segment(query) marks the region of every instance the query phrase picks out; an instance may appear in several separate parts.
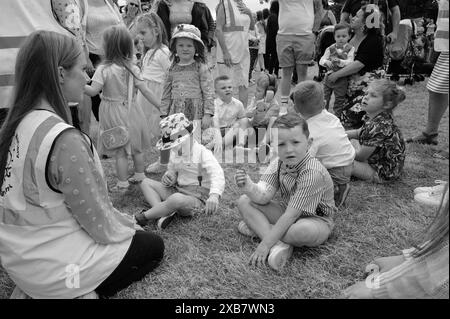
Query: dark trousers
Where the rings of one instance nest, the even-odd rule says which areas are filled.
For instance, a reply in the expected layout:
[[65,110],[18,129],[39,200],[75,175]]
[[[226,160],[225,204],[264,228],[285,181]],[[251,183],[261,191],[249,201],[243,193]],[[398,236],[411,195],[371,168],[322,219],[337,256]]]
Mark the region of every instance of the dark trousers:
[[[97,96],[91,97],[92,105],[92,111],[97,121],[99,121],[99,107],[101,100],[100,95],[95,95]],[[89,56],[90,59],[94,67],[96,68],[101,61],[101,57],[98,55],[90,53]],[[92,77],[91,73],[90,76]]]
[[274,52],[270,52],[266,53],[267,59],[266,69],[268,70],[269,74],[275,74],[278,78],[279,70],[279,63],[277,53],[275,50]]
[[333,91],[335,95],[335,100],[333,108],[334,113],[339,119],[344,109],[344,105],[346,101],[346,97],[349,81],[349,77],[344,77],[340,78],[333,83],[328,80],[328,75],[326,75],[324,81],[323,89],[324,91],[324,98],[326,102],[326,109],[329,110],[329,104]]
[[252,72],[254,68],[255,63],[258,57],[258,49],[249,48],[250,56],[250,61],[249,76],[249,80],[251,79],[252,73]]
[[121,290],[127,287],[133,282],[141,280],[147,274],[156,268],[159,264],[163,257],[164,249],[164,244],[162,239],[158,235],[144,231],[136,231],[129,248],[126,254],[121,262],[113,272],[99,285],[95,291],[102,297],[108,297],[112,296]]

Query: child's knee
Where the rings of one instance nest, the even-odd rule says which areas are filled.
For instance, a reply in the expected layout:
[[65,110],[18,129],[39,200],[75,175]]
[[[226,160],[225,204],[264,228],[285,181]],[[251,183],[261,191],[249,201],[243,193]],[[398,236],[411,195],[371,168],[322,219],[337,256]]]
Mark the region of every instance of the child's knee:
[[286,235],[286,240],[292,244],[299,247],[304,246],[311,247],[315,247],[321,244],[326,241],[330,233],[329,228],[325,225],[319,225],[314,221],[309,221],[305,219],[303,222],[294,224],[289,230]]
[[167,198],[165,202],[170,209],[176,210],[180,208],[185,206],[186,202],[185,196],[180,193],[174,193]]
[[157,187],[160,182],[154,180],[149,178],[144,178],[140,184],[141,187],[146,188],[151,188],[153,189]]
[[245,212],[246,212],[249,207],[251,207],[251,200],[247,195],[243,195],[238,199],[237,204],[238,209],[242,216]]

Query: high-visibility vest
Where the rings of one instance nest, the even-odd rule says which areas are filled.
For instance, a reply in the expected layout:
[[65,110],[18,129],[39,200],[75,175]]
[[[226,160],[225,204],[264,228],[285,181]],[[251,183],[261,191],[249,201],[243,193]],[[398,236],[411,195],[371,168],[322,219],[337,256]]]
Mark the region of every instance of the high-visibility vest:
[[17,54],[21,45],[29,34],[37,30],[46,30],[58,32],[67,35],[71,35],[71,33],[62,27],[57,21],[52,13],[51,0],[3,0],[0,12],[0,108],[9,108],[11,101],[11,95],[14,83],[14,71]]

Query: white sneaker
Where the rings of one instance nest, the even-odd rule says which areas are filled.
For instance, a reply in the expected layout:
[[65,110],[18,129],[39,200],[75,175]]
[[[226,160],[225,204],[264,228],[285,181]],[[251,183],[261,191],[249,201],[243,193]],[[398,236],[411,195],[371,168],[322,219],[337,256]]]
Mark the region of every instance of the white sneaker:
[[275,270],[279,271],[283,268],[288,260],[292,255],[293,251],[293,246],[280,241],[272,247],[269,254],[268,261],[269,266]]
[[243,235],[250,237],[257,237],[256,233],[250,229],[246,223],[242,220],[243,221],[240,221],[237,228],[238,228],[238,232],[242,234]]
[[[442,199],[444,195],[443,190],[437,191],[425,192],[416,194],[414,197],[414,200],[419,203],[430,207],[437,208],[440,206]],[[448,193],[448,189],[444,197],[448,197],[449,191]]]
[[159,162],[159,160],[149,165],[145,170],[145,172],[149,174],[153,174],[164,173],[167,169],[167,165],[164,165]]
[[435,183],[438,184],[438,185],[430,187],[418,187],[414,189],[414,194],[424,193],[427,192],[438,192],[442,193],[444,190],[447,183],[446,181],[438,180],[436,180]]

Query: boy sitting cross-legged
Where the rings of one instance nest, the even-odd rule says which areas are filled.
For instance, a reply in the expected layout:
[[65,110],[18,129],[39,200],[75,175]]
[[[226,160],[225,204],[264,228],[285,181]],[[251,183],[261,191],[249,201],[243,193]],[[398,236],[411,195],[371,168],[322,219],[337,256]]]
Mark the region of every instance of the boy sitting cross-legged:
[[140,186],[146,201],[153,207],[134,216],[140,226],[146,225],[149,220],[158,220],[157,225],[158,229],[165,229],[176,213],[185,216],[191,216],[196,212],[214,213],[218,207],[220,197],[224,191],[225,181],[223,170],[212,152],[196,141],[193,134],[197,125],[187,119],[183,113],[174,113],[160,121],[161,137],[156,146],[161,150],[171,150],[167,172],[163,175],[160,182],[147,178],[141,182]]
[[[333,183],[329,174],[319,161],[312,157],[308,151],[310,140],[307,122],[296,113],[288,113],[275,120],[271,133],[271,141],[273,146],[278,149],[278,158],[272,161],[257,184],[253,183],[249,176],[242,170],[238,170],[235,177],[236,183],[243,193],[238,202],[238,209],[243,219],[238,226],[239,232],[245,235],[258,237],[262,240],[249,260],[252,265],[262,265],[268,262],[269,266],[276,270],[281,269],[292,254],[293,246],[298,247],[304,246],[311,247],[318,246],[326,241],[330,235],[334,226],[333,216],[336,211],[333,198]],[[273,201],[274,195],[279,189],[281,193],[281,201]]]
[[324,94],[321,84],[310,80],[302,82],[296,86],[292,95],[293,97],[295,110],[307,121],[309,130],[313,141],[310,150],[310,154],[318,159],[328,171],[334,183],[335,191],[335,203],[338,208],[345,203],[350,188],[349,184],[352,173],[353,162],[355,158],[355,150],[351,143],[343,126],[338,118],[324,109]]

